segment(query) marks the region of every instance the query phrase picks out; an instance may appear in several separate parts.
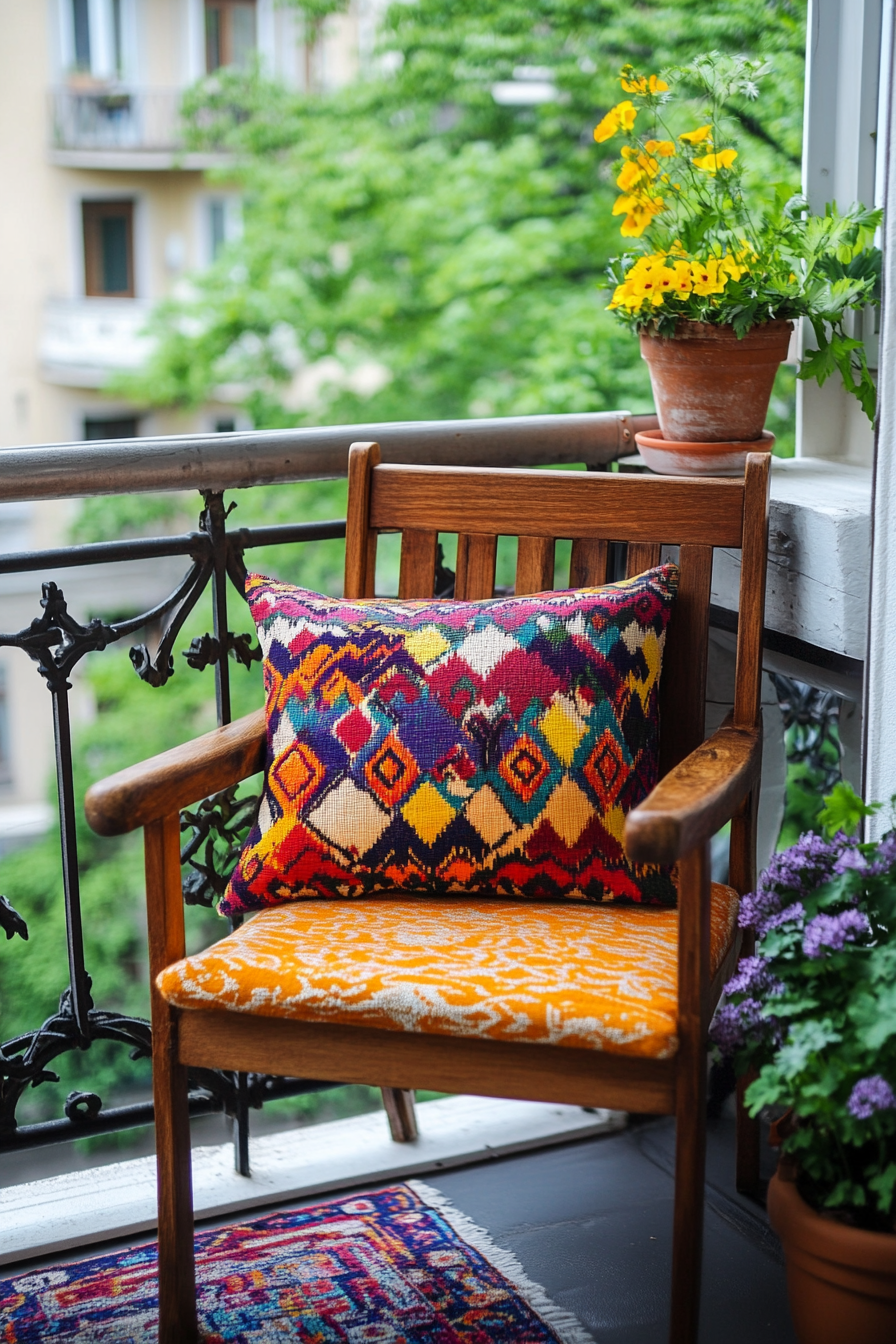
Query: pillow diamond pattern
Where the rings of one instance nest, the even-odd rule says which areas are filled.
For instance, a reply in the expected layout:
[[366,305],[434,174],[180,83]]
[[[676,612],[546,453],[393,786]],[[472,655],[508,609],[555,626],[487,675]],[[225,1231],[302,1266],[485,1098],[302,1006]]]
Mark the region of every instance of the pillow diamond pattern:
[[248,576],[247,595],[265,657],[268,741],[266,785],[258,817],[220,907],[229,915],[302,897],[370,895],[386,891],[674,903],[675,891],[667,870],[630,864],[622,847],[624,817],[655,785],[658,768],[658,689],[665,632],[679,575],[671,563],[617,585],[477,603],[331,599],[256,575]]

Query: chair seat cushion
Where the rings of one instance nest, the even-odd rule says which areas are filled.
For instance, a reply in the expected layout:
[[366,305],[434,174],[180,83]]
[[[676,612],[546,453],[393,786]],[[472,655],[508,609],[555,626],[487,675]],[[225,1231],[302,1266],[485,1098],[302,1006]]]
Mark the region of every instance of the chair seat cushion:
[[[582,906],[487,899],[398,897],[351,900],[318,899],[262,911],[212,947],[169,966],[156,980],[162,994],[170,1003],[185,1009],[215,1008],[260,1015],[401,1031],[549,1044],[657,1058],[672,1056],[677,1048],[677,909],[629,906]],[[730,887],[712,885],[711,973],[720,967],[735,935],[738,897]]]

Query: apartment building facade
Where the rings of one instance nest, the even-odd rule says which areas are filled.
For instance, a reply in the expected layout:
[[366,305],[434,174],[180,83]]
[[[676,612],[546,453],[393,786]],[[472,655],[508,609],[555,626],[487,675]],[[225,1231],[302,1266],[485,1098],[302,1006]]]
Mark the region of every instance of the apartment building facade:
[[[237,408],[223,400],[190,413],[145,411],[103,391],[111,375],[137,367],[148,350],[143,330],[150,308],[191,272],[205,267],[241,226],[237,189],[208,182],[206,171],[227,161],[183,151],[178,111],[185,88],[221,67],[259,60],[266,71],[297,90],[321,91],[350,82],[371,57],[378,0],[353,0],[345,14],[331,18],[314,44],[306,43],[301,13],[281,0],[0,0],[0,443],[0,451],[14,446],[244,427]],[[48,820],[47,779],[53,757],[48,697],[27,658],[16,650],[0,650],[0,850],[39,831]],[[56,504],[0,504],[0,553],[64,544],[71,508]],[[0,576],[0,630],[20,630],[39,614],[40,574]],[[96,572],[66,574],[66,595],[79,618],[116,602]],[[147,607],[168,589],[168,567],[157,562],[129,575],[129,600]],[[90,714],[89,698],[82,697],[81,713]]]

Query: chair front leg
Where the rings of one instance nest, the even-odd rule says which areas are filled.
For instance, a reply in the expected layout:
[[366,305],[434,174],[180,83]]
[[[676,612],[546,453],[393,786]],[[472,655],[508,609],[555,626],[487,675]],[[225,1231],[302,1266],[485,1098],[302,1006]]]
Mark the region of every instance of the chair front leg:
[[670,1344],[696,1344],[698,1334],[703,1238],[706,1135],[706,1039],[708,1008],[710,929],[709,846],[705,843],[681,859],[679,866],[679,1041],[676,1074],[676,1147]]
[[153,1083],[157,1160],[159,1314],[159,1344],[190,1344],[199,1339],[195,1280],[194,1237],[187,1071],[177,1060],[177,1013],[166,1005],[166,1014],[153,1012]]
[[[735,1185],[740,1193],[755,1198],[760,1194],[760,1151],[761,1141],[759,1120],[749,1116],[744,1103],[744,1093],[756,1074],[749,1073],[738,1079],[736,1095],[736,1116]],[[754,890],[756,885],[756,852],[758,801],[758,789],[754,788],[745,799],[732,820],[730,851],[730,881],[741,897]],[[752,930],[744,930],[740,956],[745,957],[753,954],[755,939]]]
[[145,828],[145,856],[149,938],[153,1059],[153,1080],[157,1157],[158,1218],[159,1344],[194,1344],[198,1337],[194,1252],[190,1138],[187,1073],[178,1058],[178,1013],[160,995],[154,983],[158,971],[184,955],[184,930],[181,882],[179,818],[175,813]]

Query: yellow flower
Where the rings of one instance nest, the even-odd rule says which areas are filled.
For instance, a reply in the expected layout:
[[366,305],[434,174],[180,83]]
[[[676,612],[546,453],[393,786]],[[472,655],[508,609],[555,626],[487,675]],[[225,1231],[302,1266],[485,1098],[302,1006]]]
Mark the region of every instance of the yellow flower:
[[739,263],[732,255],[727,254],[718,260],[718,266],[719,276],[731,279],[735,281],[739,280],[743,275],[748,273],[748,267]]
[[630,100],[624,100],[609,111],[594,130],[594,140],[601,144],[620,131],[631,131],[638,111]]
[[629,192],[635,187],[641,184],[644,176],[641,170],[635,163],[626,162],[616,180],[617,185],[622,192]]
[[627,159],[617,179],[617,185],[622,192],[630,192],[638,186],[646,185],[659,171],[658,160],[641,152],[633,163],[631,154],[623,156]]
[[723,292],[727,279],[725,273],[720,271],[719,261],[711,256],[706,262],[695,261],[690,264],[690,270],[693,292],[699,296],[707,296]]
[[737,156],[737,151],[733,149],[727,149],[714,153],[710,153],[700,158],[695,158],[693,162],[695,167],[714,175],[719,168],[729,168]]
[[657,76],[629,78],[624,72],[620,79],[621,87],[625,92],[643,95],[647,93],[655,94],[669,90],[668,84]]
[[626,217],[621,226],[620,233],[625,237],[637,237],[641,236],[652,218],[665,208],[662,198],[631,194],[618,197],[612,211],[613,215],[625,214]]
[[650,139],[645,142],[645,149],[650,154],[662,157],[670,157],[675,155],[675,147],[673,142],[668,140],[660,140]]
[[610,310],[623,306],[631,311],[639,311],[643,303],[644,295],[638,286],[627,280],[616,288],[611,302],[608,306]]
[[678,139],[694,144],[702,143],[706,141],[711,144],[712,143],[711,134],[712,129],[711,125],[706,125],[691,131],[680,135]]
[[685,260],[679,260],[674,263],[674,275],[672,288],[681,297],[686,297],[692,291],[693,283],[691,264]]

